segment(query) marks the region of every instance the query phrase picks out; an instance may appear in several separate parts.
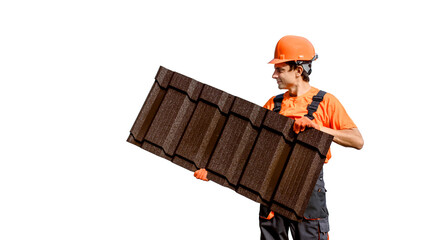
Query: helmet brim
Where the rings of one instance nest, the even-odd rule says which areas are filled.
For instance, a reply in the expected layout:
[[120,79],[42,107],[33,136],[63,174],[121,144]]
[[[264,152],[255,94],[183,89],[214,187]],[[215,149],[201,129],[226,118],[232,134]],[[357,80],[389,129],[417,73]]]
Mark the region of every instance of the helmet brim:
[[292,61],[294,60],[282,59],[275,59],[277,58],[274,59],[267,63],[270,64],[275,64],[287,62]]
[[279,59],[275,58],[271,60],[271,61],[267,63],[270,64],[275,64],[287,62],[291,61],[295,61],[298,62],[296,61],[308,62],[312,62],[318,59],[318,55],[316,53],[315,55],[312,59],[308,60],[296,59]]

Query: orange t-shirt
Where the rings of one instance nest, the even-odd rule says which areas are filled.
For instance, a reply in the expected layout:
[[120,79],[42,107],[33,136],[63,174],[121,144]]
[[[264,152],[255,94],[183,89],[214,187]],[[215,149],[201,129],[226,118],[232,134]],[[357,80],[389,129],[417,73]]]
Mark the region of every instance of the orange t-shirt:
[[[357,127],[351,119],[342,105],[336,97],[329,93],[326,93],[316,112],[312,115],[316,118],[313,121],[322,126],[337,130],[348,129]],[[319,91],[317,88],[311,87],[311,89],[303,95],[295,97],[291,97],[288,92],[288,91],[284,93],[284,97],[281,106],[280,114],[294,119],[300,118],[307,114],[308,110],[307,109],[308,105],[311,104],[313,96],[315,96]],[[264,108],[271,110],[274,108],[274,101],[275,95],[264,105]],[[331,157],[331,152],[329,149],[325,162],[326,164]]]

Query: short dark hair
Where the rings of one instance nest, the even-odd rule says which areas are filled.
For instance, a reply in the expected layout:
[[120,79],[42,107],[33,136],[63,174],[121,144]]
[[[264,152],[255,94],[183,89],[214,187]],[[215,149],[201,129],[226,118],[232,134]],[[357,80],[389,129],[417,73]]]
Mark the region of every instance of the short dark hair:
[[[289,71],[295,70],[299,65],[294,61],[290,61],[285,63],[288,64],[290,66],[290,70]],[[304,70],[303,70],[301,75],[303,80],[306,82],[309,82],[310,81],[309,74]]]

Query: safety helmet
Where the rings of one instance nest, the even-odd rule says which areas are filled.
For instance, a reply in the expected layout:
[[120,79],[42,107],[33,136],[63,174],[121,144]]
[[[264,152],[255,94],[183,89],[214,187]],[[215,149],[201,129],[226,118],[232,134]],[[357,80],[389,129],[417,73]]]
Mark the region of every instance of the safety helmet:
[[313,46],[310,41],[303,37],[290,35],[288,35],[281,38],[278,42],[275,49],[274,59],[269,62],[269,64],[274,64],[286,62],[291,61],[295,61],[299,64],[302,64],[304,62],[311,62],[317,59],[319,57],[315,54],[315,50]]

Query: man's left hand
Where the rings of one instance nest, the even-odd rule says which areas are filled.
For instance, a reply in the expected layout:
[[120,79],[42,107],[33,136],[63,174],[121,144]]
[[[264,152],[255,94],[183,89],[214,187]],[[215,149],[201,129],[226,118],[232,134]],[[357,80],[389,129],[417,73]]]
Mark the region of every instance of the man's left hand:
[[307,117],[303,117],[294,121],[293,130],[296,134],[303,131],[308,127],[313,128],[320,130],[320,126],[311,120]]

